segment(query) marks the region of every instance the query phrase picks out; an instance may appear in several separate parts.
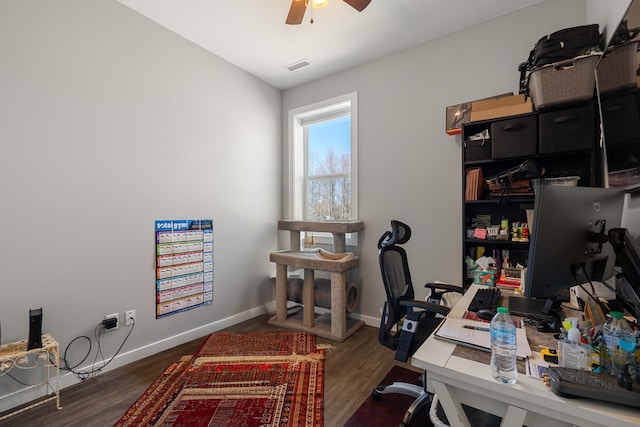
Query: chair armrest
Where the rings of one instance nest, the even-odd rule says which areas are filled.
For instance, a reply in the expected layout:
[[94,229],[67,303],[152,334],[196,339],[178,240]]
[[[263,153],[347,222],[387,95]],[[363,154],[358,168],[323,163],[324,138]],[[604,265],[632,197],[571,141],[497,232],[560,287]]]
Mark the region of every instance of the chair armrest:
[[466,291],[460,286],[447,284],[433,283],[428,283],[423,286],[430,289],[434,292],[437,290],[439,290],[447,292],[456,292],[462,294]]
[[403,306],[425,310],[425,311],[445,315],[449,314],[450,308],[439,304],[435,304],[430,302],[418,300],[401,300],[399,305]]

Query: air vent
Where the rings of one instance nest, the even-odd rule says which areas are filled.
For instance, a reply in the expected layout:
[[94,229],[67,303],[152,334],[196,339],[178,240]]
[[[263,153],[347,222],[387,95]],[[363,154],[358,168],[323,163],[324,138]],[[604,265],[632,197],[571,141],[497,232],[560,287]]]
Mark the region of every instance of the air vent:
[[284,67],[290,71],[294,71],[309,65],[311,65],[311,63],[308,59],[304,58],[304,59],[298,61],[294,63],[287,65],[288,66]]

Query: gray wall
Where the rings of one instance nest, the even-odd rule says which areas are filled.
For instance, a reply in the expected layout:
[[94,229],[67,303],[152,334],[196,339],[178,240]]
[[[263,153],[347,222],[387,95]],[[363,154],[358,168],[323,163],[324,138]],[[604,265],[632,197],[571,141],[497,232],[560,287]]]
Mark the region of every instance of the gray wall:
[[[544,34],[566,27],[585,24],[585,0],[546,1],[473,27],[284,92],[283,99],[283,126],[286,130],[287,110],[349,92],[357,90],[359,111],[359,210],[366,227],[359,247],[354,250],[362,255],[358,281],[362,284],[360,312],[367,323],[376,324],[384,298],[377,258],[376,240],[387,229],[390,219],[400,219],[412,227],[412,238],[407,245],[413,280],[418,286],[418,298],[425,295],[420,283],[437,280],[461,283],[461,243],[461,137],[445,135],[445,106],[508,92],[518,93],[518,64],[526,59],[535,42]],[[288,199],[285,192],[283,199],[283,213]],[[285,174],[283,189],[286,193],[287,178]]]
[[[137,311],[137,324],[120,357],[110,367],[150,354],[258,314],[272,298],[266,279],[272,271],[267,254],[277,248],[276,224],[280,207],[281,92],[112,0],[8,0],[0,2],[0,194],[3,237],[0,247],[0,317],[3,343],[27,337],[29,308],[44,307],[44,330],[56,336],[63,350],[77,335],[93,336],[94,328],[107,314],[132,309]],[[215,218],[215,279],[213,304],[157,320],[155,316],[154,219],[205,218]],[[103,336],[103,354],[111,356],[126,335],[127,327]],[[81,346],[69,355],[78,363],[86,348]],[[11,380],[0,380],[0,396],[11,388]]]
[[600,30],[604,35],[605,40],[607,43],[620,22],[632,0],[610,0],[606,1],[598,0],[586,0],[587,10],[587,23],[598,23],[600,26]]

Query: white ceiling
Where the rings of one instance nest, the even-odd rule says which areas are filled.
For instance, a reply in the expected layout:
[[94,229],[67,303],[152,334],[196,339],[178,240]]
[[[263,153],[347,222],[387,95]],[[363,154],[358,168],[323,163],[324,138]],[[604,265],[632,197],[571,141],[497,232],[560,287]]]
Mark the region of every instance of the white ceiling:
[[[290,88],[333,73],[459,30],[503,14],[537,3],[543,0],[372,0],[367,9],[360,13],[341,0],[330,0],[326,7],[313,9],[314,24],[309,23],[310,7],[301,25],[286,25],[285,21],[291,0],[117,0],[143,15],[280,89]],[[306,58],[312,64],[292,72],[284,67]]]

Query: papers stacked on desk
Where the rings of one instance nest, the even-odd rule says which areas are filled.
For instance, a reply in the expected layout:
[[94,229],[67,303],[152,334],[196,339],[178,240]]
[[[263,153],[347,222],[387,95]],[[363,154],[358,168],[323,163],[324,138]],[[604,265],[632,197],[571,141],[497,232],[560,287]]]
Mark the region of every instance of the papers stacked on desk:
[[[490,352],[491,348],[490,340],[489,323],[461,318],[450,317],[446,317],[434,334],[435,338],[453,342],[453,343],[478,349]],[[517,358],[522,360],[532,355],[532,353],[527,339],[525,328],[516,327],[517,353]]]

